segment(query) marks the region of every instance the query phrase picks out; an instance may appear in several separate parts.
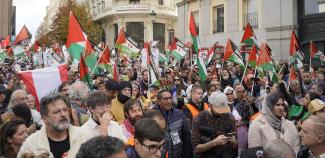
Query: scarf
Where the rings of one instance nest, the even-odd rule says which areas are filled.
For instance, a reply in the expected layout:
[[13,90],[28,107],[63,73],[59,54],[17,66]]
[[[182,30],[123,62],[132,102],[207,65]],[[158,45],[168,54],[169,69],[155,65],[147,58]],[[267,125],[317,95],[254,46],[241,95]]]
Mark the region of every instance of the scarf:
[[130,135],[134,135],[135,131],[135,127],[130,123],[128,119],[125,119],[123,122],[128,132],[132,134]]
[[123,93],[118,93],[117,96],[118,101],[123,104],[125,104],[131,97],[126,96],[126,95],[121,94]]
[[270,108],[266,103],[266,99],[264,99],[262,106],[262,110],[261,112],[265,118],[266,118],[268,123],[270,123],[271,126],[275,129],[277,130],[275,131],[284,131],[282,130],[283,126],[282,128],[282,122],[283,124],[285,120],[284,117],[281,117],[280,119],[275,116],[273,112],[272,112]]

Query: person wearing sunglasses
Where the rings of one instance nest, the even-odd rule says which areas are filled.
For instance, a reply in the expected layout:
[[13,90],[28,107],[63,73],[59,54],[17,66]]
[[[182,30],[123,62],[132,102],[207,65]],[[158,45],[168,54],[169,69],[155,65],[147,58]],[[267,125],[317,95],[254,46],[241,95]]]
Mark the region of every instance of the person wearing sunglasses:
[[130,147],[126,149],[127,157],[130,158],[156,158],[165,157],[167,157],[161,154],[166,153],[163,151],[165,146],[164,131],[158,124],[156,121],[150,118],[144,118],[135,123],[135,136],[134,134],[135,141],[134,146]]

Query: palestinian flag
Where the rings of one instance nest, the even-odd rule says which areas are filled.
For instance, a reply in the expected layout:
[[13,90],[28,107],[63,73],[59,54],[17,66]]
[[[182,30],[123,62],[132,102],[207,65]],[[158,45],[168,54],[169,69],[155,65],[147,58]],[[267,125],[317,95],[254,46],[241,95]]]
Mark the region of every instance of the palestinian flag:
[[263,70],[269,71],[273,71],[274,67],[272,61],[272,60],[267,50],[267,49],[263,43],[261,46],[261,48],[258,58],[257,62],[257,66],[261,68]]
[[37,52],[39,51],[40,45],[38,41],[35,41],[34,44],[34,51]]
[[122,28],[119,33],[118,37],[116,41],[116,48],[118,48],[123,54],[128,56],[132,58],[135,58],[139,56],[140,49],[138,48],[138,44],[129,37],[126,34],[123,28]]
[[70,11],[69,22],[68,34],[66,46],[69,52],[74,59],[78,59],[79,61],[82,52],[84,51],[87,40],[87,38],[85,34],[82,29],[80,24],[75,16],[72,11]]
[[293,30],[292,32],[290,46],[290,64],[296,63],[295,62],[297,59],[298,61],[298,67],[300,67],[303,65],[301,64],[305,64],[307,63],[306,60],[304,53],[302,52],[300,47],[296,36]]
[[113,65],[113,71],[112,69],[113,73],[113,79],[117,81],[118,81],[119,76],[116,64],[115,62]]
[[174,38],[170,46],[170,51],[172,56],[174,56],[177,61],[181,61],[189,51],[189,48],[187,47],[180,41],[176,38]]
[[91,41],[87,39],[85,50],[85,60],[86,64],[91,70],[92,72],[93,70],[94,74],[99,74],[99,71],[97,66],[96,65],[97,61],[97,57],[94,47],[95,44],[91,42]]
[[253,68],[255,68],[257,63],[257,50],[256,45],[253,45],[248,58],[248,64]]
[[243,56],[242,56],[240,51],[233,42],[229,39],[228,39],[226,48],[224,54],[223,61],[229,61],[239,64],[243,69],[245,68],[245,64],[244,61]]
[[14,56],[21,57],[21,56],[25,56],[26,48],[27,44],[28,46],[29,41],[32,37],[31,33],[29,31],[25,25],[23,27],[17,36],[13,44],[13,50]]
[[298,79],[297,76],[296,72],[293,65],[292,67],[291,65],[290,72],[290,81],[293,81]]
[[101,55],[98,60],[99,60],[98,63],[98,67],[100,67],[107,71],[107,72],[112,73],[112,68],[110,60],[110,51],[107,43],[106,46],[105,46],[103,51],[102,51]]
[[247,45],[252,46],[254,43],[256,46],[256,41],[257,41],[256,37],[250,24],[248,22],[247,25],[246,25],[244,33],[242,38],[241,43],[243,43]]
[[6,49],[1,49],[0,47],[0,62],[2,62],[7,58],[8,58],[6,51]]
[[194,18],[192,14],[192,12],[190,15],[189,30],[193,41],[194,51],[198,55],[197,60],[197,64],[199,67],[199,74],[201,81],[205,81],[207,76],[207,72],[205,64],[203,57],[203,53],[202,53],[199,41],[198,34],[196,31],[196,26]]
[[80,75],[80,80],[86,83],[91,90],[92,88],[92,82],[89,72],[88,68],[86,64],[83,56],[80,56],[80,69],[79,67]]
[[324,54],[320,51],[319,50],[314,42],[310,41],[310,59],[317,58],[319,58]]

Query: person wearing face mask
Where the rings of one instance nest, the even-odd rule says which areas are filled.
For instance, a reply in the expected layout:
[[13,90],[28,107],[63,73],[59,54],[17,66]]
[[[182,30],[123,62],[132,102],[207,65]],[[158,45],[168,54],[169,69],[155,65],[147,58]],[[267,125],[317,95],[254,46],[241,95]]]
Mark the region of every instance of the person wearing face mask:
[[281,139],[288,144],[294,149],[296,153],[299,151],[300,145],[300,141],[297,129],[293,123],[284,117],[285,109],[284,99],[279,90],[271,93],[264,99],[262,108],[261,113],[251,124],[249,128],[248,137],[248,148],[259,147],[265,147],[267,143],[273,140],[277,139]]
[[121,123],[125,118],[123,108],[124,104],[132,97],[132,84],[128,81],[122,81],[119,86],[119,88],[118,93],[116,98],[112,100],[112,105],[111,112],[113,115],[115,119],[118,123]]

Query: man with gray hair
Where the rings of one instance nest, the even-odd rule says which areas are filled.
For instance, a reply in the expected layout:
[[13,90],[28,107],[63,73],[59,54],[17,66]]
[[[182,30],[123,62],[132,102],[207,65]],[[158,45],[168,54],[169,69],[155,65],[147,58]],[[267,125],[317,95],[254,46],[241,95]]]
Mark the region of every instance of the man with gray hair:
[[14,115],[12,111],[12,109],[15,105],[23,103],[26,103],[27,96],[27,92],[25,90],[19,89],[17,90],[15,90],[12,94],[10,98],[10,100],[8,106],[8,111],[1,115],[0,122],[10,120],[13,116]]
[[89,116],[87,112],[87,107],[84,105],[83,104],[84,99],[86,98],[89,92],[89,89],[86,84],[80,81],[75,81],[69,88],[69,94],[70,104],[73,111],[72,112],[72,118],[74,119],[72,123],[76,126],[80,126],[82,125],[88,120]]
[[264,149],[263,154],[264,158],[294,158],[296,157],[295,152],[291,146],[282,140],[280,139],[276,139],[267,143]]

